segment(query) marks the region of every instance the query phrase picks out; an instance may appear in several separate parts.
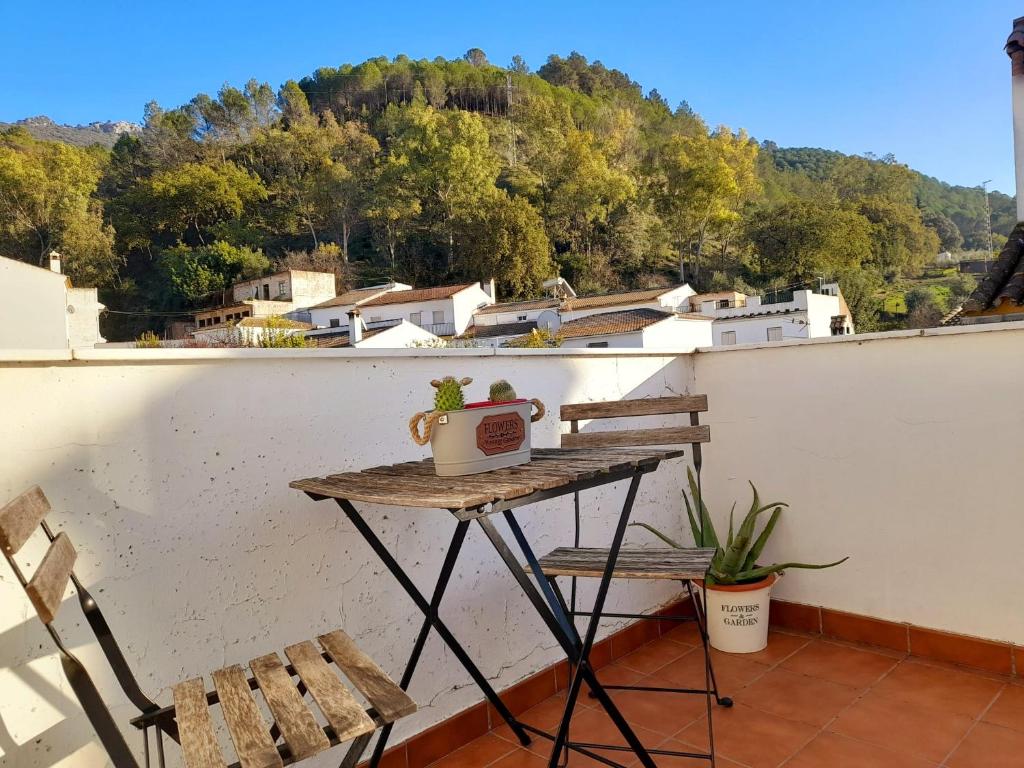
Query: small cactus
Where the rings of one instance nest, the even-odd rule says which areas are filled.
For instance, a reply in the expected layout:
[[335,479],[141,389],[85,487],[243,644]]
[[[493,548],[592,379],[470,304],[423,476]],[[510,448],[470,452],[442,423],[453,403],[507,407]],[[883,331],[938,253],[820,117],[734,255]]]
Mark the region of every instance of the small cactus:
[[468,377],[458,380],[451,376],[447,376],[440,380],[432,380],[431,385],[437,389],[435,396],[435,410],[440,411],[455,411],[462,410],[465,406],[465,400],[462,387],[471,383],[472,379]]
[[517,399],[517,395],[513,387],[507,381],[502,379],[491,384],[489,390],[489,400],[496,403],[513,401]]

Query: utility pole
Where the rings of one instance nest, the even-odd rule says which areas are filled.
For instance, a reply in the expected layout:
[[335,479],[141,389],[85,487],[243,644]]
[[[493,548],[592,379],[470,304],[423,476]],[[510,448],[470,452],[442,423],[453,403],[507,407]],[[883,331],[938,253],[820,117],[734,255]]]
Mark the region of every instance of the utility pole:
[[988,273],[989,269],[989,261],[992,255],[993,247],[992,238],[991,215],[988,191],[987,190],[987,185],[992,180],[986,180],[981,183],[985,202],[987,239],[987,247],[985,259],[985,272]]

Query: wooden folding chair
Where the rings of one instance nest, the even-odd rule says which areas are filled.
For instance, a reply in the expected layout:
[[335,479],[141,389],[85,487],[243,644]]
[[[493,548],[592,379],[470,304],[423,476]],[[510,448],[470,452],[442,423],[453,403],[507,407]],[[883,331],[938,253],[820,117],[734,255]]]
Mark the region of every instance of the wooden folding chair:
[[[296,763],[342,743],[351,743],[340,766],[350,768],[356,765],[376,730],[416,711],[414,702],[340,629],[318,637],[319,649],[309,640],[284,648],[287,664],[274,652],[249,661],[249,674],[238,664],[211,672],[213,690],[207,691],[202,676],[173,685],[173,705],[162,707],[150,700],[142,691],[99,608],[72,569],[77,555],[67,533],[54,534],[44,518],[51,508],[40,487],[33,487],[0,509],[0,547],[58,649],[64,673],[115,768],[139,768],[139,764],[84,666],[68,649],[54,625],[68,582],[72,583],[85,616],[125,695],[141,713],[129,722],[142,732],[144,765],[151,765],[149,729],[154,727],[158,766],[164,766],[163,735],[179,743],[186,768],[275,768]],[[27,579],[14,558],[38,526],[49,540],[49,547],[31,578]],[[217,739],[213,714],[217,703],[238,760],[225,759]],[[252,692],[259,690],[275,722],[267,725]],[[369,707],[362,706],[333,668],[332,663],[369,702]],[[309,693],[326,725],[322,725],[304,694]]]
[[[684,752],[658,749],[649,750],[654,754],[706,759],[715,765],[712,717],[712,700],[725,707],[732,707],[732,699],[719,695],[709,648],[704,609],[704,590],[694,590],[693,581],[704,580],[715,550],[703,546],[703,521],[700,511],[701,445],[710,441],[710,428],[699,423],[699,414],[708,410],[706,394],[562,405],[559,419],[570,424],[570,431],[561,435],[562,448],[600,449],[611,447],[690,445],[698,486],[699,539],[693,548],[678,549],[664,546],[641,548],[622,547],[617,554],[612,579],[664,579],[681,581],[691,599],[694,615],[676,616],[605,612],[595,618],[593,612],[577,610],[577,578],[601,578],[609,558],[609,549],[581,547],[580,495],[574,494],[575,518],[573,546],[558,548],[539,559],[540,568],[553,590],[558,591],[556,580],[558,576],[571,577],[569,615],[599,620],[604,617],[656,620],[695,621],[699,630],[705,661],[705,688],[675,688],[652,686],[606,685],[605,689],[640,690],[655,693],[696,694],[706,696],[710,746],[709,753]],[[579,432],[579,422],[583,420],[634,418],[688,413],[690,424],[680,426]],[[563,726],[568,729],[571,706]]]

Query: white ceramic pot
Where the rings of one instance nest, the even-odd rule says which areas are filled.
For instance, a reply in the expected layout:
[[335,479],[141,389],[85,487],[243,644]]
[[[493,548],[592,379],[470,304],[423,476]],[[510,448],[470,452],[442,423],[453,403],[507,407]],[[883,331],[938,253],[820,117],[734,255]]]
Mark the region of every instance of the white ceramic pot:
[[764,649],[767,643],[771,589],[777,578],[774,574],[765,579],[751,584],[707,586],[707,613],[709,640],[712,647],[718,650],[733,653],[753,653]]
[[463,410],[448,412],[440,416],[431,433],[430,439],[436,472],[438,476],[463,476],[521,464],[531,461],[531,402],[526,399],[497,404],[472,404]]

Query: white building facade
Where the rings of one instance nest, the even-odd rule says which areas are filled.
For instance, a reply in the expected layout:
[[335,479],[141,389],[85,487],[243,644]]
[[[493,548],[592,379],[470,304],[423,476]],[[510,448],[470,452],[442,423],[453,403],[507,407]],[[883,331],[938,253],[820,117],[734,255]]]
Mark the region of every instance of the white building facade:
[[790,300],[767,302],[761,297],[730,294],[733,298],[717,294],[706,297],[698,296],[690,300],[693,310],[714,320],[713,326],[714,346],[725,346],[854,334],[855,330],[850,312],[836,284],[823,286],[821,293],[808,290],[794,291]]
[[52,253],[49,270],[17,260],[0,257],[0,286],[4,299],[0,304],[0,349],[65,349],[91,347],[104,341],[99,330],[99,312],[106,308],[99,302],[96,288],[74,288],[67,277],[61,273],[60,257]]

